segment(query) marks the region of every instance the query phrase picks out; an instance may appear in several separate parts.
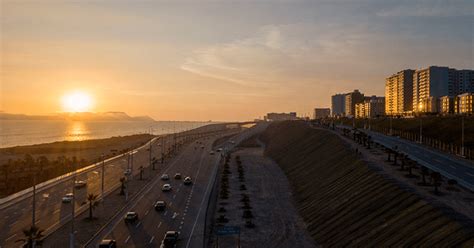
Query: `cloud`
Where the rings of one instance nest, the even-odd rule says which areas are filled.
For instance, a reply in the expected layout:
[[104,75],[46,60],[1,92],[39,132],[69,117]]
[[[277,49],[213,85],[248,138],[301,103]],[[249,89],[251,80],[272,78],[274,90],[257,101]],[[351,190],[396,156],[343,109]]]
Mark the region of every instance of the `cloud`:
[[416,1],[409,1],[408,3],[402,4],[392,7],[385,8],[377,12],[376,15],[380,17],[450,17],[473,16],[474,2],[470,1],[450,0],[420,0]]

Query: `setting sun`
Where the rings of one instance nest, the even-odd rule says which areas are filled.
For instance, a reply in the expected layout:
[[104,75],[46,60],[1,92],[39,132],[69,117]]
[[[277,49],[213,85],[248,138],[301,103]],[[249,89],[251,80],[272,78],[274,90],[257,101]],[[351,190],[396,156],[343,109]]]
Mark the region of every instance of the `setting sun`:
[[90,110],[92,106],[92,101],[90,95],[84,92],[72,92],[74,93],[69,93],[63,96],[61,100],[63,111],[68,112],[83,112],[90,111]]

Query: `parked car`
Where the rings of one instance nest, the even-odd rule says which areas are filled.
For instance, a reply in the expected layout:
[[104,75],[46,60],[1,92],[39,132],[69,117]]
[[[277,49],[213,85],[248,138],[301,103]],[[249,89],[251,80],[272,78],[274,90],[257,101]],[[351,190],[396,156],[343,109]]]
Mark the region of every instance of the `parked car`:
[[99,248],[116,248],[117,246],[117,244],[115,240],[105,239],[101,241],[99,245]]
[[165,210],[166,206],[166,202],[161,200],[160,200],[156,202],[155,201],[154,207],[156,211],[161,211]]
[[164,174],[161,176],[161,180],[165,180],[163,181],[169,180],[169,175],[168,174]]
[[171,191],[172,188],[170,184],[164,184],[162,187],[162,191],[166,192],[167,191]]
[[161,243],[160,248],[173,248],[177,247],[177,243],[179,238],[179,232],[175,231],[167,231]]
[[134,222],[138,220],[138,214],[135,212],[127,212],[127,213],[124,218],[125,222]]
[[185,185],[189,185],[192,184],[192,181],[190,177],[186,177],[183,182]]
[[174,177],[174,179],[177,179],[178,180],[182,178],[182,177],[181,173],[176,173]]
[[72,202],[72,201],[74,197],[73,193],[69,193],[67,194],[62,198],[62,202],[64,203],[68,203]]
[[211,150],[210,153],[210,155],[214,155],[215,153],[215,152]]
[[79,180],[80,181],[75,181],[74,186],[76,188],[80,188],[85,187],[87,183],[85,181]]

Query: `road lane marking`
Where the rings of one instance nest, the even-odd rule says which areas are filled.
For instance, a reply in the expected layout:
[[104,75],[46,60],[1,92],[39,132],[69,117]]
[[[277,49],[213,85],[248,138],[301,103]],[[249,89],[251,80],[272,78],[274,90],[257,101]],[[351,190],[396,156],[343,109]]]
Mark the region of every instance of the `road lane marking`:
[[177,198],[176,197],[176,193],[174,196],[173,194],[173,199]]
[[173,202],[172,202],[168,205],[171,207]]
[[145,217],[149,212],[149,211],[148,209],[145,213]]
[[178,215],[178,213],[174,212],[174,215],[173,213],[172,219],[175,219]]
[[152,236],[152,237],[149,242],[150,245],[153,241],[155,237],[156,236]]
[[157,229],[159,229],[162,223],[163,222],[160,222],[157,227]]
[[4,241],[7,241],[15,237],[17,234],[14,234],[12,235],[8,238]]
[[140,222],[134,227],[136,228],[142,223]]
[[182,229],[182,225],[180,225],[179,228],[180,231]]
[[451,168],[456,170],[456,167],[451,165],[449,165]]
[[129,243],[128,242],[130,238],[130,235],[126,238],[125,243]]
[[165,211],[164,214],[164,216],[166,216],[168,211]]

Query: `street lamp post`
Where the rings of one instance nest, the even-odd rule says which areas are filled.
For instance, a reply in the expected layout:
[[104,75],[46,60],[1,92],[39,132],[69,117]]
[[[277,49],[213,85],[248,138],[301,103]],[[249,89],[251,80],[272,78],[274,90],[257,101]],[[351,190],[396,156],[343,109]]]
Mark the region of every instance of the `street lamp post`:
[[75,232],[74,228],[75,216],[75,188],[76,174],[75,167],[73,164],[73,169],[74,177],[73,175],[72,193],[71,212],[71,221],[70,240],[70,248],[74,248],[75,246]]
[[423,134],[422,129],[423,131],[423,127],[422,124],[423,126],[422,118],[420,115],[420,138],[419,143],[422,144],[423,138],[422,140],[423,135],[422,137]]
[[101,197],[103,201],[104,199],[104,190],[105,174],[105,156],[104,154],[100,155],[102,156],[102,162],[101,171],[102,169],[101,178]]
[[461,145],[461,156],[463,157],[465,156],[464,137],[464,114],[461,119],[462,129]]

